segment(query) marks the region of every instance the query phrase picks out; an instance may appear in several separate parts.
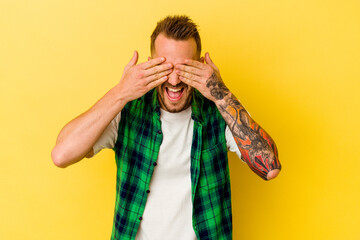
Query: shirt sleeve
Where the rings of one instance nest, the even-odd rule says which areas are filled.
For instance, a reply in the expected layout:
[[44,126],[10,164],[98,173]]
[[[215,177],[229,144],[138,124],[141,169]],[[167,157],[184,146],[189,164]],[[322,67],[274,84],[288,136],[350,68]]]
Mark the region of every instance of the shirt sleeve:
[[[231,131],[229,127],[227,126],[226,125],[225,134],[226,142],[228,150],[228,151],[235,152],[239,158],[240,159],[244,162],[246,162],[240,157],[242,156],[240,151],[235,140]],[[248,114],[251,116],[249,112]]]
[[98,140],[94,145],[93,148],[94,156],[101,150],[105,148],[107,148],[112,149],[115,145],[117,139],[118,133],[118,125],[120,120],[121,114],[121,112],[119,112],[119,114],[112,120]]
[[244,162],[241,157],[241,153],[239,149],[231,132],[228,126],[226,126],[225,134],[226,142],[228,150],[228,151],[235,152],[238,157]]

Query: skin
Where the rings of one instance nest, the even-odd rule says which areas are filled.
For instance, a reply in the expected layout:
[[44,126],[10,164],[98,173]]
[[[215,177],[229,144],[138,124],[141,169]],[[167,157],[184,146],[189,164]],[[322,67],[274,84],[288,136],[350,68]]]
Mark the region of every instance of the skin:
[[[121,80],[88,110],[66,124],[59,134],[55,145],[52,151],[52,158],[55,165],[59,167],[64,168],[79,161],[85,157],[93,156],[93,146],[109,124],[127,103],[142,96],[153,88],[157,88],[160,107],[170,112],[180,112],[191,105],[191,94],[194,88],[198,89],[204,96],[214,102],[231,130],[242,154],[242,158],[256,174],[266,180],[274,179],[282,169],[278,157],[276,145],[272,139],[247,113],[245,109],[225,85],[221,78],[219,70],[212,61],[208,53],[205,54],[205,62],[196,51],[196,44],[194,40],[176,41],[160,34],[155,42],[155,50],[152,57],[146,62],[137,64],[139,54],[135,51],[134,55],[130,61],[125,67]],[[175,101],[171,100],[167,94],[168,88],[184,91],[181,98]]]
[[51,154],[53,162],[57,167],[65,168],[79,161],[85,157],[91,157],[93,154],[93,147],[96,142],[109,124],[128,102],[138,98],[154,88],[168,80],[168,75],[173,72],[173,64],[165,63],[166,59],[163,57],[155,58],[143,63],[137,64],[139,54],[135,51],[133,56],[129,63],[125,66],[123,74],[120,81],[111,89],[88,110],[72,120],[63,127],[58,136],[54,147]]
[[[158,93],[158,98],[161,108],[169,112],[179,112],[187,108],[191,105],[191,99],[192,93],[194,89],[190,86],[179,79],[179,75],[173,72],[168,75],[168,80],[163,83],[156,88]],[[201,60],[197,51],[196,44],[195,40],[192,38],[188,40],[184,41],[179,41],[167,38],[164,34],[160,33],[156,39],[154,44],[155,48],[152,55],[152,58],[156,58],[160,56],[165,56],[167,60],[165,61],[174,65],[179,63],[183,63],[185,59]],[[183,91],[181,98],[177,101],[171,100],[168,95],[169,88]]]
[[231,131],[242,155],[242,159],[246,162],[252,171],[265,180],[269,180],[275,178],[279,173],[281,169],[281,165],[279,161],[277,149],[275,143],[268,133],[257,124],[250,116],[235,96],[226,86],[222,80],[219,70],[212,61],[208,53],[205,53],[205,63],[188,59],[181,63],[175,65],[175,73],[179,75],[179,79],[189,85],[199,90],[205,97],[214,102],[225,120]]

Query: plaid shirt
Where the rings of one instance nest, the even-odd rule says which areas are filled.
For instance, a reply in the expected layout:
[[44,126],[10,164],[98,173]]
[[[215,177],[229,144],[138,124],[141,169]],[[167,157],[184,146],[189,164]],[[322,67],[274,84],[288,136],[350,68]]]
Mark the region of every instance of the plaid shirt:
[[[144,210],[151,178],[155,167],[163,137],[161,129],[160,110],[156,90],[152,90],[140,98],[128,103],[122,111],[118,131],[118,138],[114,148],[117,167],[116,201],[111,240],[131,240],[135,238]],[[195,89],[192,100],[192,118],[194,122],[194,129],[191,150],[191,187],[193,208],[192,225],[198,240],[209,239],[213,240],[224,239],[232,239],[232,217],[230,183],[229,171],[225,133],[226,124],[214,103],[208,100]]]

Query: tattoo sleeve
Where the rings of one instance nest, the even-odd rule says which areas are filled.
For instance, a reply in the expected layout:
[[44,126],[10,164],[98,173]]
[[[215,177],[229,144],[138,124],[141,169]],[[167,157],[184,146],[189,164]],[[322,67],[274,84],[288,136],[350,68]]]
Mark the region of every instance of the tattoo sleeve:
[[281,170],[281,165],[279,161],[277,148],[273,140],[249,115],[245,109],[232,93],[226,87],[220,78],[214,73],[207,81],[207,88],[209,88],[211,94],[216,100],[216,104],[221,114],[225,120],[231,131],[242,155],[242,158],[255,173],[265,180],[268,180],[267,175],[271,170],[276,169]]

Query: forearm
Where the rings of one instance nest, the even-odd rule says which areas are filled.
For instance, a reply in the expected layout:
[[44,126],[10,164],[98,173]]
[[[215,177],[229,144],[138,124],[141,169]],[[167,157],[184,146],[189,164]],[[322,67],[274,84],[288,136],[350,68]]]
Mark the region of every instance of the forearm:
[[119,94],[119,86],[117,85],[109,91],[88,110],[65,125],[58,135],[55,146],[52,151],[52,159],[55,164],[60,167],[66,167],[79,161],[85,157],[88,154],[92,152],[92,148],[101,135],[109,124],[122,109],[126,103]]
[[215,103],[230,129],[242,155],[242,158],[254,172],[264,179],[269,180],[277,176],[281,168],[278,158],[277,149],[275,144],[271,137],[251,118],[245,109],[225,85],[221,78],[219,70],[212,61],[208,53],[206,53],[205,58],[206,64],[193,60],[187,59],[181,64],[176,65],[176,72],[179,76],[180,80],[189,85],[197,89],[207,98]]
[[168,79],[168,75],[172,72],[173,64],[162,64],[167,60],[163,57],[159,57],[137,65],[138,58],[138,54],[136,50],[133,56],[129,63],[125,66],[123,74],[119,83],[102,97],[96,104],[87,111],[71,121],[61,131],[57,139],[56,144],[52,152],[52,157],[54,164],[60,167],[65,167],[77,162],[86,156],[90,156],[94,145],[109,124],[128,102],[136,99],[142,96],[146,93],[164,82]]
[[245,109],[237,99],[224,85],[221,93],[215,102],[220,112],[225,120],[231,131],[242,155],[242,158],[255,173],[265,180],[269,180],[275,177],[281,169],[281,165],[279,161],[277,149],[275,143],[268,133],[256,123],[250,116]]

